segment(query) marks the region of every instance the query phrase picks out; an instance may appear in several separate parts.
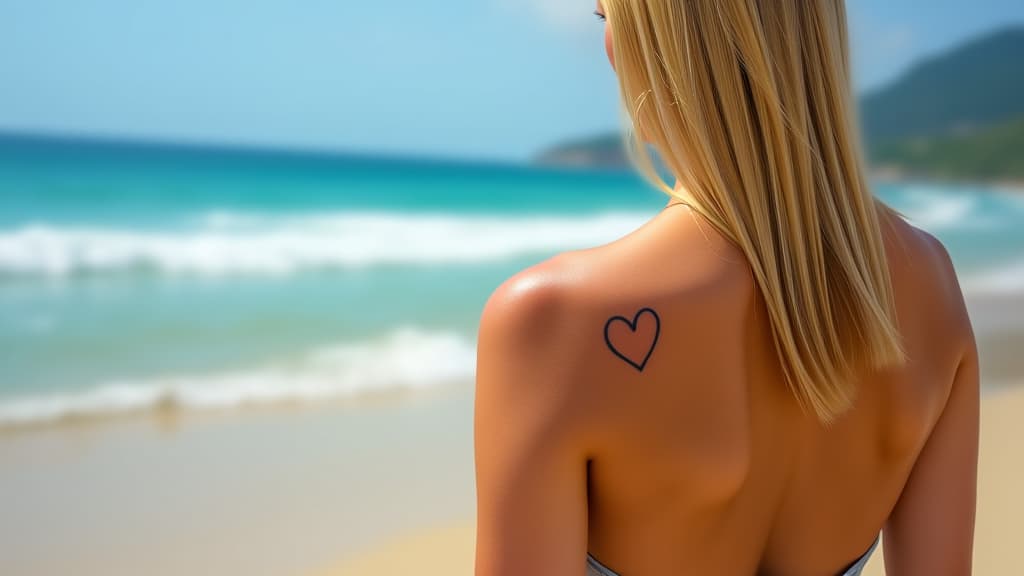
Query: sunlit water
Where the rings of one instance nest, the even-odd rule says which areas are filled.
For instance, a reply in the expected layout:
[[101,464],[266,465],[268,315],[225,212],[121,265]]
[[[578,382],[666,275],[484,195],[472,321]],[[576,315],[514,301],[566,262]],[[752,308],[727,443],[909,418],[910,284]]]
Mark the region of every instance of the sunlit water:
[[[627,172],[590,172],[303,155],[9,139],[0,141],[0,426],[50,421],[78,415],[95,416],[170,406],[198,409],[347,397],[376,391],[428,388],[472,378],[476,321],[487,295],[508,275],[557,252],[608,242],[639,226],[664,205],[664,197]],[[926,184],[878,184],[876,193],[947,243],[968,292],[1024,293],[1024,196],[985,188]]]

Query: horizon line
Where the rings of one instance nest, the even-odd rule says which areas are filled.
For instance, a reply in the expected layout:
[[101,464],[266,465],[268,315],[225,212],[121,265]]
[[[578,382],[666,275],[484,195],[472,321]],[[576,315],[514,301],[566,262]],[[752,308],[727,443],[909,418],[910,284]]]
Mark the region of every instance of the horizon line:
[[20,128],[0,126],[0,141],[21,141],[37,143],[96,145],[113,148],[128,148],[201,153],[206,152],[260,156],[292,157],[298,159],[321,160],[364,160],[370,162],[389,162],[441,166],[455,166],[519,170],[524,169],[559,172],[568,171],[601,171],[618,172],[623,170],[619,167],[607,168],[596,166],[563,166],[544,164],[537,161],[540,154],[524,160],[432,154],[420,152],[404,151],[392,152],[338,148],[326,146],[281,144],[224,139],[220,140],[184,137],[150,136],[85,131]]

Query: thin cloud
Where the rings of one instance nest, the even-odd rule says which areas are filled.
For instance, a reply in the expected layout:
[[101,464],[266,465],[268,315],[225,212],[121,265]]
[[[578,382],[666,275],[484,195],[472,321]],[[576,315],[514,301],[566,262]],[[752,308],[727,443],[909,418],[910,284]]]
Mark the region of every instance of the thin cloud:
[[562,30],[575,32],[586,30],[588,26],[593,24],[591,14],[596,6],[596,2],[592,0],[500,0],[500,3],[506,7],[514,7],[528,10],[538,17],[545,25]]

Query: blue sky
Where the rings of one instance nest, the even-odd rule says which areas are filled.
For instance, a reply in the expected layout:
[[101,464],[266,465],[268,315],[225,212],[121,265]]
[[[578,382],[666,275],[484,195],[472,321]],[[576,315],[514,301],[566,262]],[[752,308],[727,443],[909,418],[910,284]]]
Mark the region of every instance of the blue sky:
[[[550,143],[616,128],[620,124],[616,87],[603,53],[600,28],[590,0],[181,0],[14,0],[6,3],[0,25],[0,129],[79,133],[193,141],[322,148],[353,151],[523,161]],[[849,0],[858,88],[869,89],[892,79],[916,58],[942,51],[979,33],[1012,23],[1024,24],[1024,1],[1010,0],[930,0],[926,3],[881,0]]]

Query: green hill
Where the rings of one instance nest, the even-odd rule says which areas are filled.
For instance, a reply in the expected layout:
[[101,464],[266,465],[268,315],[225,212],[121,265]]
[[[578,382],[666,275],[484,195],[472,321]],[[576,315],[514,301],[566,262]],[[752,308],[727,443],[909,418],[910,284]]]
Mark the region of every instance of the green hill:
[[1024,182],[1024,115],[1018,120],[968,134],[910,139],[892,142],[876,146],[872,151],[872,160],[875,166],[881,169],[895,172],[899,175],[961,180],[984,180],[997,179]]
[[564,143],[550,149],[538,156],[536,160],[537,164],[549,166],[588,167],[625,168],[630,164],[623,146],[622,138],[619,134],[615,133]]
[[[888,172],[918,177],[987,180],[1022,180],[1021,166],[1024,157],[1024,25],[994,31],[945,53],[919,62],[893,83],[862,97],[860,112],[871,158],[875,166]],[[614,167],[629,165],[618,135],[613,134],[563,144],[541,154],[536,161],[545,164]]]
[[868,94],[862,99],[861,110],[867,140],[874,145],[915,137],[947,135],[958,132],[964,133],[1024,116],[1024,25],[986,35],[946,53],[920,62],[895,82],[881,90]]

